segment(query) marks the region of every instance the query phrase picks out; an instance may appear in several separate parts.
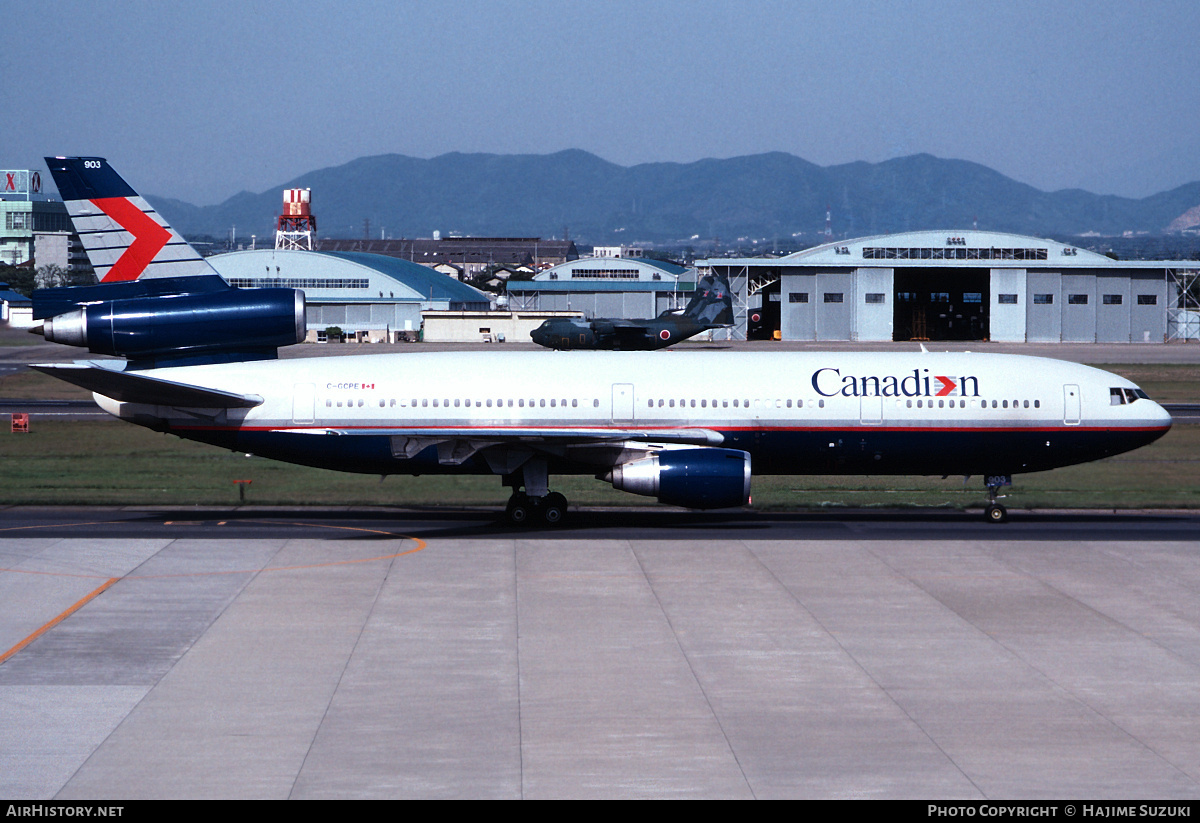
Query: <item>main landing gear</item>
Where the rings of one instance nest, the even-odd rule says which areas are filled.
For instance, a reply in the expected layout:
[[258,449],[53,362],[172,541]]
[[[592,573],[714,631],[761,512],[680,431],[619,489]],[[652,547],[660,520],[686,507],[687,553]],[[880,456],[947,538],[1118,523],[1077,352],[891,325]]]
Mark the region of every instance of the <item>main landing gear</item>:
[[523,492],[516,492],[510,498],[506,507],[505,518],[511,525],[530,525],[537,524],[551,526],[559,525],[566,517],[568,502],[564,495],[557,493],[549,493],[542,497],[533,497]]
[[514,491],[506,506],[505,518],[511,525],[534,525],[557,526],[565,519],[569,503],[563,494],[549,491],[546,460],[539,458],[531,458],[515,472],[504,476],[504,484],[512,487]]
[[988,523],[999,524],[1007,522],[1008,516],[1006,508],[996,501],[1004,496],[998,494],[1002,487],[1011,485],[1011,476],[1005,475],[985,476],[985,483],[990,501],[985,509],[985,518]]

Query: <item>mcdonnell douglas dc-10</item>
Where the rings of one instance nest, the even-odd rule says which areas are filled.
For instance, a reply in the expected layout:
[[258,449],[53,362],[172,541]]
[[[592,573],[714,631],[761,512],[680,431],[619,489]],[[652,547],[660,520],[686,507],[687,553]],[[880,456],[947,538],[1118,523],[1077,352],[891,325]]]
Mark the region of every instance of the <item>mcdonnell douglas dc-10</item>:
[[47,158],[47,162],[102,283],[35,293],[35,312],[46,338],[127,359],[36,367],[92,391],[101,407],[123,420],[197,441],[292,463],[380,475],[495,474],[513,490],[506,509],[510,522],[560,522],[568,501],[549,487],[555,474],[591,474],[622,490],[691,509],[735,507],[749,503],[752,474],[983,475],[989,496],[986,519],[1002,523],[1007,515],[996,494],[1015,475],[1100,459],[1148,444],[1168,431],[1172,418],[1131,381],[1091,367],[1035,357],[969,353],[583,352],[568,356],[548,352],[422,353],[277,360],[277,347],[304,339],[305,313],[303,293],[287,289],[232,289],[100,158]]

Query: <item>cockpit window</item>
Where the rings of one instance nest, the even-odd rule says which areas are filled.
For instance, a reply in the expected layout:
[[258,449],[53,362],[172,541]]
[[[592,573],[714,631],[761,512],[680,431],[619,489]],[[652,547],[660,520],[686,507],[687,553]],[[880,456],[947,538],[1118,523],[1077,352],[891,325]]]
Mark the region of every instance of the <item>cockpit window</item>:
[[1149,399],[1148,395],[1141,389],[1121,388],[1114,387],[1110,389],[1110,405],[1122,405],[1134,403],[1137,399]]

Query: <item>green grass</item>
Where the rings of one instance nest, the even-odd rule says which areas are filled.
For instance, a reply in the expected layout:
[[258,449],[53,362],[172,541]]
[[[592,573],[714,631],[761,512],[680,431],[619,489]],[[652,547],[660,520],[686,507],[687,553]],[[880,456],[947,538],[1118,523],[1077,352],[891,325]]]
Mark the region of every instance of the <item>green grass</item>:
[[[5,478],[0,486],[0,504],[225,505],[238,504],[237,480],[250,479],[245,502],[266,505],[503,505],[508,493],[496,477],[454,476],[391,477],[381,482],[377,476],[338,473],[252,458],[114,421],[78,422],[35,420],[28,435],[0,431],[0,458]],[[1200,507],[1200,426],[1178,426],[1153,445],[1131,453],[1082,466],[1017,476],[1005,504],[1018,508],[1191,508]],[[773,510],[831,507],[979,506],[985,501],[981,477],[964,486],[962,478],[790,476],[753,478],[753,506]],[[554,486],[576,505],[656,505],[652,499],[622,493],[590,477],[554,477]]]

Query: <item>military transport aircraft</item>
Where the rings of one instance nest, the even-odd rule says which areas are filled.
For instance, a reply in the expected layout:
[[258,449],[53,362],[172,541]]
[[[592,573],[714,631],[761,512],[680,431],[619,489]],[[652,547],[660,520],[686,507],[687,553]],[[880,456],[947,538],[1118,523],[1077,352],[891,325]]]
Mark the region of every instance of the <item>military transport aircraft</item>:
[[668,311],[653,319],[596,318],[591,320],[561,319],[548,319],[530,333],[534,342],[541,346],[556,349],[655,350],[686,340],[704,331],[730,326],[733,321],[732,297],[728,283],[719,278],[707,277],[697,281],[696,293],[683,312]]
[[1008,515],[996,496],[1013,475],[1081,463],[1134,449],[1160,438],[1171,426],[1171,417],[1132,382],[1110,373],[1069,362],[1013,355],[927,352],[583,352],[570,357],[534,352],[439,352],[276,360],[276,348],[304,338],[304,295],[290,289],[232,290],[100,157],[46,159],[102,283],[35,293],[35,313],[45,338],[127,358],[35,366],[42,371],[93,391],[100,406],[120,419],[192,440],[298,464],[381,475],[448,473],[496,474],[513,490],[506,511],[510,522],[559,523],[568,501],[548,485],[554,474],[591,474],[619,489],[691,509],[735,507],[749,502],[752,474],[983,475],[989,498],[986,519],[1002,523]]

